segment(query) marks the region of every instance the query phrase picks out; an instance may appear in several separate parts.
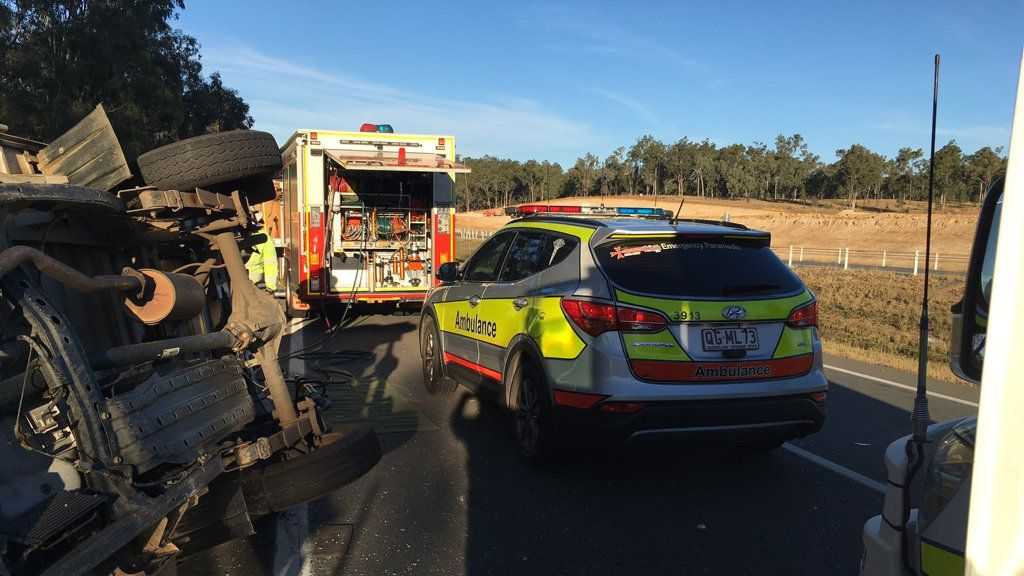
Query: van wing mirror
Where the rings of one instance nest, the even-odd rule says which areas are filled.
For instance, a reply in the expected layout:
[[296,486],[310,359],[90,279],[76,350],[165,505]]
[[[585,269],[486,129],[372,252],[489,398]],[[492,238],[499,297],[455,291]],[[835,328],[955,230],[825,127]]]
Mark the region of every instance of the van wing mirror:
[[990,188],[980,213],[971,252],[963,299],[952,307],[952,332],[950,346],[950,369],[959,377],[976,384],[980,383],[985,351],[987,323],[995,257],[995,251],[999,228],[1003,193],[1003,183],[1000,179]]
[[452,262],[448,262],[443,264],[438,268],[437,277],[441,282],[448,283],[457,281],[460,275],[459,270],[459,261],[454,261]]

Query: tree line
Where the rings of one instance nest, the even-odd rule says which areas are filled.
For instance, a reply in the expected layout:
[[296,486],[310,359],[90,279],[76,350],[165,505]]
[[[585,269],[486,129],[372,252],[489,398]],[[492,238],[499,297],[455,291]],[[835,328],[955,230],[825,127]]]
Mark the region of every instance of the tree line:
[[209,132],[252,127],[249,107],[235,90],[225,87],[219,74],[205,75],[203,69],[197,40],[171,26],[184,6],[184,0],[0,0],[0,123],[8,124],[10,133],[47,142],[60,135],[102,102],[130,162],[149,149],[180,139]]
[[[772,146],[758,142],[751,145],[735,144],[720,147],[707,139],[696,141],[684,137],[668,145],[649,135],[641,136],[631,147],[618,147],[603,160],[588,152],[566,170],[559,163],[531,160],[523,162],[489,156],[462,159],[473,171],[456,182],[461,209],[493,208],[563,196],[671,195],[778,200],[807,200],[846,199],[855,210],[859,199],[921,200],[927,196],[929,162],[921,148],[902,147],[892,159],[859,144],[837,150],[835,160],[828,164],[809,151],[806,140],[799,134],[777,136]],[[979,202],[994,179],[1006,171],[1006,160],[1001,147],[983,147],[967,155],[953,139],[935,152],[935,193],[940,202]]]

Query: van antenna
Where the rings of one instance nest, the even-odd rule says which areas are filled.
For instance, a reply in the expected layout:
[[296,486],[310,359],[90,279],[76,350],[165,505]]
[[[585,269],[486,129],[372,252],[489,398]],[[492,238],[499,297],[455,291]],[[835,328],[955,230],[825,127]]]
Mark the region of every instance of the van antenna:
[[927,395],[927,361],[929,326],[929,285],[930,279],[929,268],[931,244],[934,189],[934,170],[940,59],[940,55],[935,54],[934,66],[933,97],[931,128],[928,198],[923,296],[920,320],[920,329],[917,389],[913,414],[913,432],[915,441],[923,443],[927,429],[929,418]]
[[[927,217],[923,295],[920,320],[917,384],[912,415],[912,439],[907,444],[908,467],[903,486],[903,523],[904,527],[909,519],[910,505],[910,485],[923,462],[923,452],[927,437],[927,428],[930,420],[927,395],[927,382],[929,319],[928,309],[929,299],[929,271],[934,191],[934,171],[936,128],[939,83],[940,55],[936,54],[934,58],[933,101],[932,106]],[[903,561],[906,566],[912,566],[908,553],[907,531],[904,530]]]

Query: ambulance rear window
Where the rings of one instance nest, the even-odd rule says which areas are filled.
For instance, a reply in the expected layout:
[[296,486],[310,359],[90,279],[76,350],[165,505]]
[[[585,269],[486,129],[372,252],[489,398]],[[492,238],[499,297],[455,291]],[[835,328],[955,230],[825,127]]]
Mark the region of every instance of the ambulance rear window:
[[763,239],[733,239],[710,236],[705,238],[677,238],[662,240],[614,240],[597,246],[595,250],[599,264],[613,282],[624,290],[675,297],[700,298],[759,298],[796,291],[802,288],[802,283],[772,251]]

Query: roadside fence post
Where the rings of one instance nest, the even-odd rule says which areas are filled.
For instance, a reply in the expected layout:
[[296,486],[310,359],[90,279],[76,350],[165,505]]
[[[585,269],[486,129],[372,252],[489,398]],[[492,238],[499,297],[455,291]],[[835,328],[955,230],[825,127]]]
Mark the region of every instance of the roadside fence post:
[[913,275],[916,276],[918,275],[919,261],[919,250],[915,250],[914,265],[913,271]]
[[793,266],[793,252],[794,248],[791,244],[789,248],[789,253],[788,264],[791,269]]
[[939,254],[937,251],[935,257],[934,261],[934,265],[933,270],[938,272],[939,268]]
[[839,248],[838,252],[837,261],[837,265],[841,265],[842,263],[843,252],[843,248]]
[[800,251],[800,257],[799,259],[801,264],[803,263],[804,259],[804,248],[805,247],[801,246]]
[[882,268],[886,268],[887,260],[887,251],[883,249]]
[[848,270],[849,262],[849,249],[848,246],[845,250],[844,269],[844,270]]

